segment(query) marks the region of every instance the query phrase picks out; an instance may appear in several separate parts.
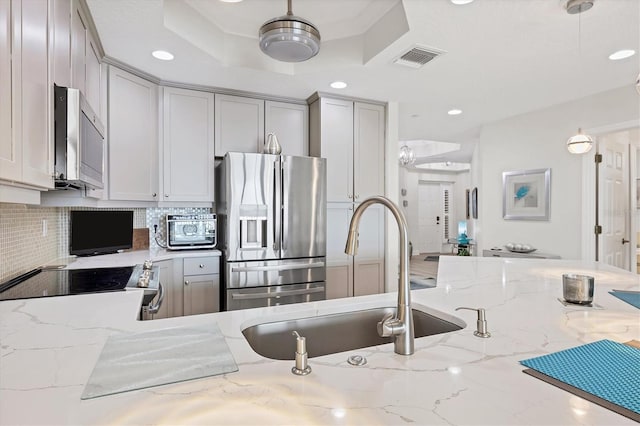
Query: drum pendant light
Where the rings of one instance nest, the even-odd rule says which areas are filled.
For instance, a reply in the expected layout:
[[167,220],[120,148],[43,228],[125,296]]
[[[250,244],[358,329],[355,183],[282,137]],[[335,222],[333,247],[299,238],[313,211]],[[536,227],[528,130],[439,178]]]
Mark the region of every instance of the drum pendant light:
[[292,14],[292,0],[288,0],[288,10],[286,15],[275,18],[268,21],[263,24],[259,31],[259,44],[262,51],[269,56],[277,60],[285,62],[300,62],[305,61],[313,57],[319,52],[320,46],[320,34],[317,28],[310,22]]
[[[569,138],[566,143],[568,151],[573,154],[583,154],[589,152],[594,144],[594,139],[590,136],[582,133],[582,131],[579,127],[577,134]],[[578,14],[578,56],[581,60],[581,25],[580,14],[585,11],[589,10],[593,5],[593,0],[567,0],[566,7],[567,13],[572,14]]]

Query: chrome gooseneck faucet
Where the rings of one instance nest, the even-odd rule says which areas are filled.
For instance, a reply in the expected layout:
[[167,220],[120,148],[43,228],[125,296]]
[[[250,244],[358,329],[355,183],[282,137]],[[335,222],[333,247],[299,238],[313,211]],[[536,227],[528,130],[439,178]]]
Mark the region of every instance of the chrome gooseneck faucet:
[[409,264],[408,231],[406,219],[398,207],[390,200],[380,195],[364,199],[354,212],[350,224],[345,253],[353,256],[357,254],[358,234],[358,228],[361,216],[368,207],[373,204],[382,204],[391,211],[398,225],[400,241],[400,271],[398,289],[398,302],[395,316],[387,316],[378,323],[378,334],[382,337],[393,336],[395,353],[403,355],[410,355],[414,353],[414,325],[411,306],[409,275]]

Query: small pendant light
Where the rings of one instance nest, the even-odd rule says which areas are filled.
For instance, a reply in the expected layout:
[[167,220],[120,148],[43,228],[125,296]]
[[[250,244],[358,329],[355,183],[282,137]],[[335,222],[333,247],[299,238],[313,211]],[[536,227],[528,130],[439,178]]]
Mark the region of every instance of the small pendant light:
[[[592,137],[581,132],[583,131],[579,128],[577,134],[569,138],[566,143],[568,151],[573,154],[583,154],[589,152],[593,145],[594,141]],[[580,59],[581,57],[581,23],[580,14],[585,11],[589,10],[593,5],[593,0],[567,0],[566,7],[567,13],[572,14],[578,14],[578,53]]]
[[567,148],[570,153],[575,154],[581,154],[586,153],[591,150],[594,142],[593,138],[591,136],[583,134],[581,129],[579,128],[577,134],[571,137],[567,140]]

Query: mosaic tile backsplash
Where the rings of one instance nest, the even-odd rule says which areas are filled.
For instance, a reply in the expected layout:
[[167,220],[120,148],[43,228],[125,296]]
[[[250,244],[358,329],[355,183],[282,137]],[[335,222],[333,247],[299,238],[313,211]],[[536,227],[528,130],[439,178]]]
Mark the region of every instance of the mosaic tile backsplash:
[[[96,210],[91,208],[75,207],[66,207],[62,208],[29,206],[17,204],[0,203],[0,283],[45,264],[53,262],[57,259],[69,256],[69,219],[71,210]],[[165,218],[167,214],[188,214],[211,213],[211,208],[111,208],[102,210],[133,210],[133,228],[149,228],[149,248],[153,249],[166,246],[166,233]],[[154,233],[154,225],[158,225],[157,233]]]
[[61,232],[61,220],[58,208],[44,208],[13,204],[0,203],[0,282],[21,274],[45,263],[50,262],[58,258],[59,243]]
[[[200,214],[211,213],[213,209],[207,208],[148,208],[146,211],[146,223],[148,224],[149,232],[149,246],[151,250],[159,247],[164,248],[166,247],[166,214]],[[158,225],[157,232],[154,228],[154,225]]]

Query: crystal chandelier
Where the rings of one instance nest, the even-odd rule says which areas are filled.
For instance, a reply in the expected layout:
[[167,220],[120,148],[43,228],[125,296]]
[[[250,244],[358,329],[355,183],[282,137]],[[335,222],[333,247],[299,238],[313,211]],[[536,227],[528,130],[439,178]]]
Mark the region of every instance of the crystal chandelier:
[[413,151],[410,147],[405,144],[400,149],[399,158],[400,164],[404,165],[405,166],[415,163],[415,156]]

